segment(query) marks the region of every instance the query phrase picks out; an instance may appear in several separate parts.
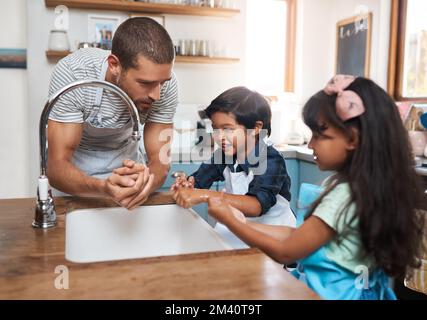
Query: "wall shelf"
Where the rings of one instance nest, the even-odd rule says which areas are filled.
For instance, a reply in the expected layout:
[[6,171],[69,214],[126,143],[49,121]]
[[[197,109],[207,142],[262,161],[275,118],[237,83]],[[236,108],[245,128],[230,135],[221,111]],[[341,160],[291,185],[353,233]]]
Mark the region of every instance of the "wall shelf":
[[46,53],[46,57],[50,59],[60,59],[66,56],[72,52],[66,51],[57,51],[47,50]]
[[[237,63],[241,60],[237,58],[219,57],[214,57],[192,56],[177,56],[175,62],[178,63],[184,63],[207,64],[228,64]],[[45,52],[48,59],[54,59],[58,60],[66,56],[72,52],[66,51],[53,51],[49,50]]]
[[231,17],[241,12],[237,9],[203,7],[183,5],[138,2],[122,0],[45,0],[46,7],[55,7],[59,5],[64,5],[70,8],[105,10],[123,11],[134,12],[139,12],[155,14],[193,15],[198,16],[206,16]]
[[214,57],[194,56],[176,56],[176,58],[175,62],[178,63],[189,63],[210,64],[229,64],[236,63],[240,61],[241,60],[237,58],[219,57]]

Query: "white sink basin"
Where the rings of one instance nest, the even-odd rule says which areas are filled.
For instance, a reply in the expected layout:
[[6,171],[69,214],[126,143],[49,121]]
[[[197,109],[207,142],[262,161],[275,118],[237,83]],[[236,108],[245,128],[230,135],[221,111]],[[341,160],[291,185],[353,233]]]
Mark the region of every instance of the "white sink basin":
[[66,238],[65,255],[66,259],[72,262],[82,263],[129,259],[196,253],[229,250],[233,249],[224,242],[208,223],[200,217],[192,210],[184,209],[176,205],[157,205],[155,206],[143,206],[131,211],[121,208],[108,208],[75,210],[66,215]]

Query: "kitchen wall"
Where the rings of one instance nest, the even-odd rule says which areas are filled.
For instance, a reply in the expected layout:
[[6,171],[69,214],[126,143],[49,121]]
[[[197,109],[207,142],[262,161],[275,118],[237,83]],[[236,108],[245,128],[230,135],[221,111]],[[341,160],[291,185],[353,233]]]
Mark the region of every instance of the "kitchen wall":
[[[297,103],[293,105],[291,112],[293,116],[300,115],[302,107],[307,100],[315,93],[323,88],[328,80],[335,74],[336,46],[336,22],[367,11],[372,12],[373,16],[372,25],[371,59],[370,72],[370,77],[386,90],[387,84],[387,78],[391,0],[297,0],[297,35],[295,81],[295,99]],[[295,126],[296,130],[303,133],[307,142],[311,134],[309,129],[298,119]],[[292,125],[288,117],[283,121],[284,125],[281,137],[285,137]],[[282,107],[286,108],[286,104]]]
[[297,39],[296,92],[300,102],[305,102],[312,94],[321,89],[334,73],[335,52],[336,48],[336,23],[339,21],[367,10],[373,13],[371,59],[370,77],[385,89],[387,85],[387,75],[391,0],[298,0],[297,25],[298,32]]
[[300,103],[304,103],[312,94],[320,89],[333,72],[334,33],[334,10],[335,0],[297,0],[297,40],[296,55],[295,78],[295,93]]
[[[28,129],[29,153],[30,157],[33,161],[29,161],[29,173],[27,183],[33,194],[36,189],[36,183],[39,172],[39,158],[38,127],[41,112],[47,99],[48,89],[50,77],[56,62],[56,60],[49,61],[46,57],[45,52],[47,50],[50,30],[54,28],[55,14],[53,8],[46,8],[44,0],[27,0],[27,26],[28,80],[28,98],[31,103],[29,105],[28,118],[29,124]],[[68,33],[72,51],[76,48],[76,41],[87,41],[87,16],[88,12],[82,10],[72,9],[70,12],[69,23],[70,29]],[[112,15],[112,12],[96,12],[105,15]],[[120,16],[124,18],[125,14]]]
[[343,1],[335,0],[335,18],[337,21],[351,16],[359,12],[363,12],[365,10],[373,13],[372,28],[372,39],[370,77],[386,90],[387,84],[387,73],[389,49],[390,26],[391,0],[367,0],[363,1],[357,0],[349,0]]
[[[0,118],[2,122],[0,129],[0,198],[10,198],[23,197],[29,194],[28,178],[29,174],[29,157],[28,124],[27,73],[25,69],[2,69],[0,71]],[[2,8],[0,13],[0,48],[26,48],[26,7],[25,0],[16,0],[12,1],[1,1]]]
[[246,57],[245,50],[245,32],[246,0],[241,0],[236,2],[239,6],[241,13],[233,18],[197,17],[187,16],[174,16],[170,15],[166,17],[166,28],[170,34],[173,40],[189,38],[196,39],[207,39],[216,45],[211,49],[222,55],[240,58],[240,63],[234,64],[219,64],[207,65],[181,64],[177,63],[174,68],[179,80],[180,101],[183,103],[197,103],[206,105],[221,92],[233,86],[240,85],[244,82]]
[[[38,152],[38,125],[40,113],[47,98],[49,79],[55,63],[46,59],[45,53],[48,43],[49,32],[53,27],[55,16],[53,9],[46,8],[43,0],[17,0],[2,2],[2,10],[0,14],[0,28],[9,31],[0,33],[0,47],[23,48],[27,47],[28,59],[28,70],[8,69],[0,69],[0,95],[2,119],[7,119],[0,128],[1,153],[0,160],[0,198],[35,196],[35,184],[39,169]],[[301,106],[311,94],[322,88],[334,72],[336,22],[355,14],[360,6],[364,6],[373,12],[373,24],[371,62],[371,77],[384,87],[386,87],[390,12],[390,0],[298,0],[297,25],[296,95],[284,95],[275,110],[280,117],[275,116],[276,128],[285,128],[275,139],[279,141],[290,127],[290,119],[299,115]],[[207,65],[177,64],[174,69],[179,79],[181,104],[197,106],[205,105],[222,90],[238,84],[245,84],[246,57],[245,53],[246,41],[246,12],[247,0],[235,0],[242,14],[230,19],[203,17],[166,16],[166,27],[174,40],[185,38],[205,38],[216,41],[218,51],[240,58],[240,63],[228,65]],[[124,13],[116,12],[71,9],[69,39],[74,50],[78,41],[87,39],[87,15],[92,13],[125,17]]]
[[[245,0],[237,0],[236,4],[242,13],[230,19],[222,18],[166,15],[166,28],[175,42],[181,39],[202,39],[215,40],[216,50],[223,54],[241,59],[240,63],[227,65],[210,65],[176,64],[174,69],[179,81],[180,101],[182,105],[207,105],[217,94],[230,87],[242,83],[244,79],[245,70],[244,66],[245,60],[244,50],[245,46],[245,35]],[[29,107],[29,152],[33,159],[38,159],[37,129],[40,113],[46,100],[50,76],[56,61],[47,61],[45,54],[49,37],[49,31],[54,28],[55,13],[53,8],[46,8],[44,0],[27,0],[28,48],[28,61],[29,99],[32,103]],[[118,16],[125,20],[128,16],[122,12],[70,9],[68,34],[72,50],[75,50],[78,42],[88,40],[88,14]],[[30,188],[34,190],[39,168],[38,161],[33,161],[29,164],[30,168],[29,179]]]

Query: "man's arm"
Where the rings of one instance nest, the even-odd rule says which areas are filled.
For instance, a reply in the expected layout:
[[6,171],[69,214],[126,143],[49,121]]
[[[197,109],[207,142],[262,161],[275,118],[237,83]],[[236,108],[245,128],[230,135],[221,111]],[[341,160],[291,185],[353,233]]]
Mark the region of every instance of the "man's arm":
[[110,197],[117,202],[139,191],[144,179],[143,175],[134,176],[135,180],[128,176],[121,176],[113,173],[107,180],[103,180],[91,177],[85,174],[71,163],[72,156],[79,144],[81,139],[83,128],[82,124],[74,123],[65,123],[49,120],[48,125],[48,156],[47,171],[50,184],[57,189],[69,194],[81,196],[106,196]]
[[165,181],[170,168],[170,150],[173,134],[173,124],[164,124],[152,122],[145,123],[144,132],[144,144],[147,156],[148,162],[147,164],[150,170],[150,173],[154,175],[154,178],[151,193],[161,187]]
[[60,190],[69,194],[83,196],[103,196],[104,184],[103,180],[98,179],[87,176],[71,163],[72,156],[79,144],[82,136],[83,127],[82,124],[70,123],[65,123],[49,120],[48,125],[48,158],[47,169],[49,181],[52,186]]
[[[149,170],[150,175],[145,187],[137,194],[127,198],[121,201],[120,204],[128,209],[132,209],[138,206],[147,200],[149,195],[160,187],[165,181],[170,168],[170,146],[172,142],[173,132],[173,124],[164,124],[152,122],[147,122],[144,127],[144,144],[148,161],[147,165]],[[113,170],[116,174],[125,175],[133,174],[139,170],[136,166],[129,166]]]

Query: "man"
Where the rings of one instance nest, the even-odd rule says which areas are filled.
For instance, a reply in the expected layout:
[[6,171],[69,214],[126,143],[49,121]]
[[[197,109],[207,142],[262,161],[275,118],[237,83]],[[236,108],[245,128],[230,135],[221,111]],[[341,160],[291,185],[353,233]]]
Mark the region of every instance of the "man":
[[49,91],[49,96],[73,81],[87,79],[100,79],[115,84],[125,91],[134,102],[138,110],[142,124],[144,124],[143,141],[146,153],[148,167],[142,164],[143,160],[142,153],[131,138],[132,124],[129,111],[123,101],[112,92],[94,87],[80,87],[62,96],[51,111],[48,126],[48,176],[52,187],[69,194],[83,196],[99,196],[108,197],[126,208],[131,209],[143,203],[152,192],[162,185],[169,170],[169,163],[165,163],[163,152],[170,152],[170,140],[161,141],[160,136],[163,130],[173,129],[173,118],[178,102],[177,82],[172,70],[175,55],[172,40],[164,28],[152,19],[139,17],[127,20],[119,26],[113,38],[111,54],[107,51],[95,48],[81,49],[61,60],[57,65],[52,76]]

